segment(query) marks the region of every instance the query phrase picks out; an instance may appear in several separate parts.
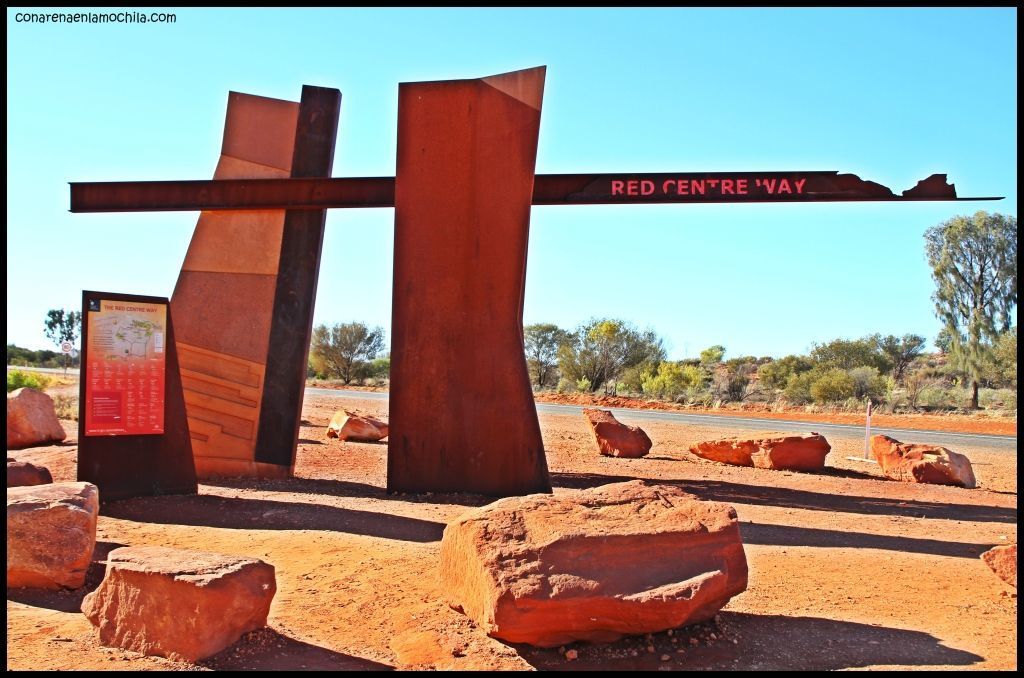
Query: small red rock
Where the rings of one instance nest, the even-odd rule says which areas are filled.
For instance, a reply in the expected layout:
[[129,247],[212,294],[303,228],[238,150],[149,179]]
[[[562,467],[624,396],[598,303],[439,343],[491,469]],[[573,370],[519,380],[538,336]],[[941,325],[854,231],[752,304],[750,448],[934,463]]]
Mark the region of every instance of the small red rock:
[[19,462],[11,460],[7,464],[7,487],[16,487],[49,484],[53,482],[52,476],[47,468],[39,466],[26,462]]
[[359,415],[345,410],[337,410],[328,426],[327,436],[339,438],[344,441],[365,441],[376,442],[388,436],[388,425],[384,422],[368,416]]
[[876,435],[871,437],[870,444],[872,453],[884,474],[889,478],[905,482],[956,485],[967,488],[976,488],[976,481],[970,461],[967,457],[940,446],[924,444],[906,444],[885,435]]
[[583,413],[590,425],[601,454],[607,456],[633,458],[638,458],[647,455],[653,443],[644,431],[640,427],[626,425],[618,421],[610,411],[590,408],[584,408]]
[[1017,544],[997,546],[983,553],[981,557],[988,566],[1005,582],[1016,588],[1017,574]]
[[43,445],[61,441],[66,438],[66,434],[56,416],[52,399],[46,394],[34,388],[24,387],[7,394],[7,450]]
[[766,433],[749,438],[739,438],[735,437],[709,441],[704,441],[690,447],[690,452],[708,460],[734,465],[783,470],[814,471],[823,470],[825,459],[832,448],[824,437],[817,433],[804,434]]

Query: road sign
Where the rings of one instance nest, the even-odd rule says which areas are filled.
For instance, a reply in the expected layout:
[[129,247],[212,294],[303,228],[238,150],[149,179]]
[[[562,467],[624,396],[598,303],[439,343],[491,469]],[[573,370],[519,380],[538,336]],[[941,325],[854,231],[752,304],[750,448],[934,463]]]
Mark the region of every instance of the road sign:
[[65,341],[61,343],[61,352],[65,354],[70,354],[73,350],[73,346],[71,342]]

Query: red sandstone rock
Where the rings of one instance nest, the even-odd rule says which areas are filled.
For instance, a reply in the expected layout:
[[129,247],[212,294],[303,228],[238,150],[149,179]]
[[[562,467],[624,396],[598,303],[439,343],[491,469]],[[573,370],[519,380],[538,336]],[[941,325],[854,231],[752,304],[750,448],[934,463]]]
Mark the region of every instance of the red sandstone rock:
[[709,460],[735,465],[784,470],[814,471],[823,469],[825,459],[831,449],[830,445],[822,435],[814,432],[805,435],[778,433],[757,434],[750,438],[728,438],[710,441],[704,441],[690,447],[692,453]]
[[626,425],[616,420],[610,411],[597,409],[586,408],[582,412],[589,422],[602,455],[618,457],[638,458],[647,455],[653,443],[644,431],[640,427]]
[[1016,588],[1017,574],[1017,544],[997,546],[982,554],[982,558],[987,565],[1003,580],[1007,583]]
[[327,437],[336,437],[342,440],[365,441],[378,441],[388,436],[388,424],[371,417],[359,415],[345,410],[338,410],[328,425]]
[[36,389],[25,387],[7,394],[7,449],[16,449],[47,444],[64,440],[67,437],[56,416],[52,399],[44,393]]
[[31,486],[52,483],[53,481],[52,476],[47,468],[39,466],[26,462],[20,462],[10,459],[7,463],[7,487]]
[[871,437],[871,451],[884,474],[889,478],[906,482],[957,485],[968,488],[976,488],[976,481],[970,461],[967,457],[940,446],[924,444],[906,444],[885,435],[876,435]]
[[113,550],[108,556],[106,574],[99,587],[83,599],[82,611],[98,630],[101,644],[181,661],[197,661],[217,653],[233,644],[245,633],[264,626],[276,588],[274,567],[257,559],[164,547],[126,547]]
[[726,504],[703,501],[673,486],[648,484],[639,480],[584,490],[506,498],[466,513],[446,526],[441,545],[441,582],[447,603],[468,615],[490,635],[503,641],[552,647],[580,640],[610,642],[626,635],[650,633],[710,619],[733,596],[746,589],[747,567],[734,509]]
[[7,588],[25,587],[53,589],[82,587],[87,571],[94,550],[98,509],[98,490],[94,484],[81,482],[63,482],[7,489]]

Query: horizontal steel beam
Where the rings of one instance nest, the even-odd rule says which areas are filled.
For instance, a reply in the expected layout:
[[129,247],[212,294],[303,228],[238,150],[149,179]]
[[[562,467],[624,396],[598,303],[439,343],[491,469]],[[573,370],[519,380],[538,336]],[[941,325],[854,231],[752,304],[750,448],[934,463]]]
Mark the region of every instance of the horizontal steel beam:
[[[934,175],[898,196],[880,184],[832,171],[807,172],[736,172],[617,174],[551,174],[535,176],[532,203],[538,205],[589,204],[797,202],[998,200],[1002,197],[957,198],[954,187],[946,183],[944,175]],[[71,183],[71,212],[105,212],[361,208],[394,207],[395,177],[365,178],[313,178]]]

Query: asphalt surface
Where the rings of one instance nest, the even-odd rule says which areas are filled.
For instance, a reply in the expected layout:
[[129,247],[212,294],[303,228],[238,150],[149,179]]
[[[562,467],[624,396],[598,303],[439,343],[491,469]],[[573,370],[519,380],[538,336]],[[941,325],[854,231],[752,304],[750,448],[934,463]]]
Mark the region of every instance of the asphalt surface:
[[[768,430],[784,432],[805,432],[812,430],[826,436],[863,440],[865,433],[864,426],[723,415],[682,413],[651,410],[608,408],[620,420],[627,423],[647,421],[665,421],[693,425],[716,426],[763,431]],[[959,433],[878,427],[872,426],[871,433],[888,435],[902,441],[935,444],[955,449],[959,446],[978,445],[1015,452],[1017,448],[1017,436]],[[306,392],[314,395],[341,398],[359,398],[379,400],[388,400],[389,394],[384,392],[315,388],[307,388]],[[552,414],[578,414],[582,412],[583,406],[537,403],[537,412]]]

